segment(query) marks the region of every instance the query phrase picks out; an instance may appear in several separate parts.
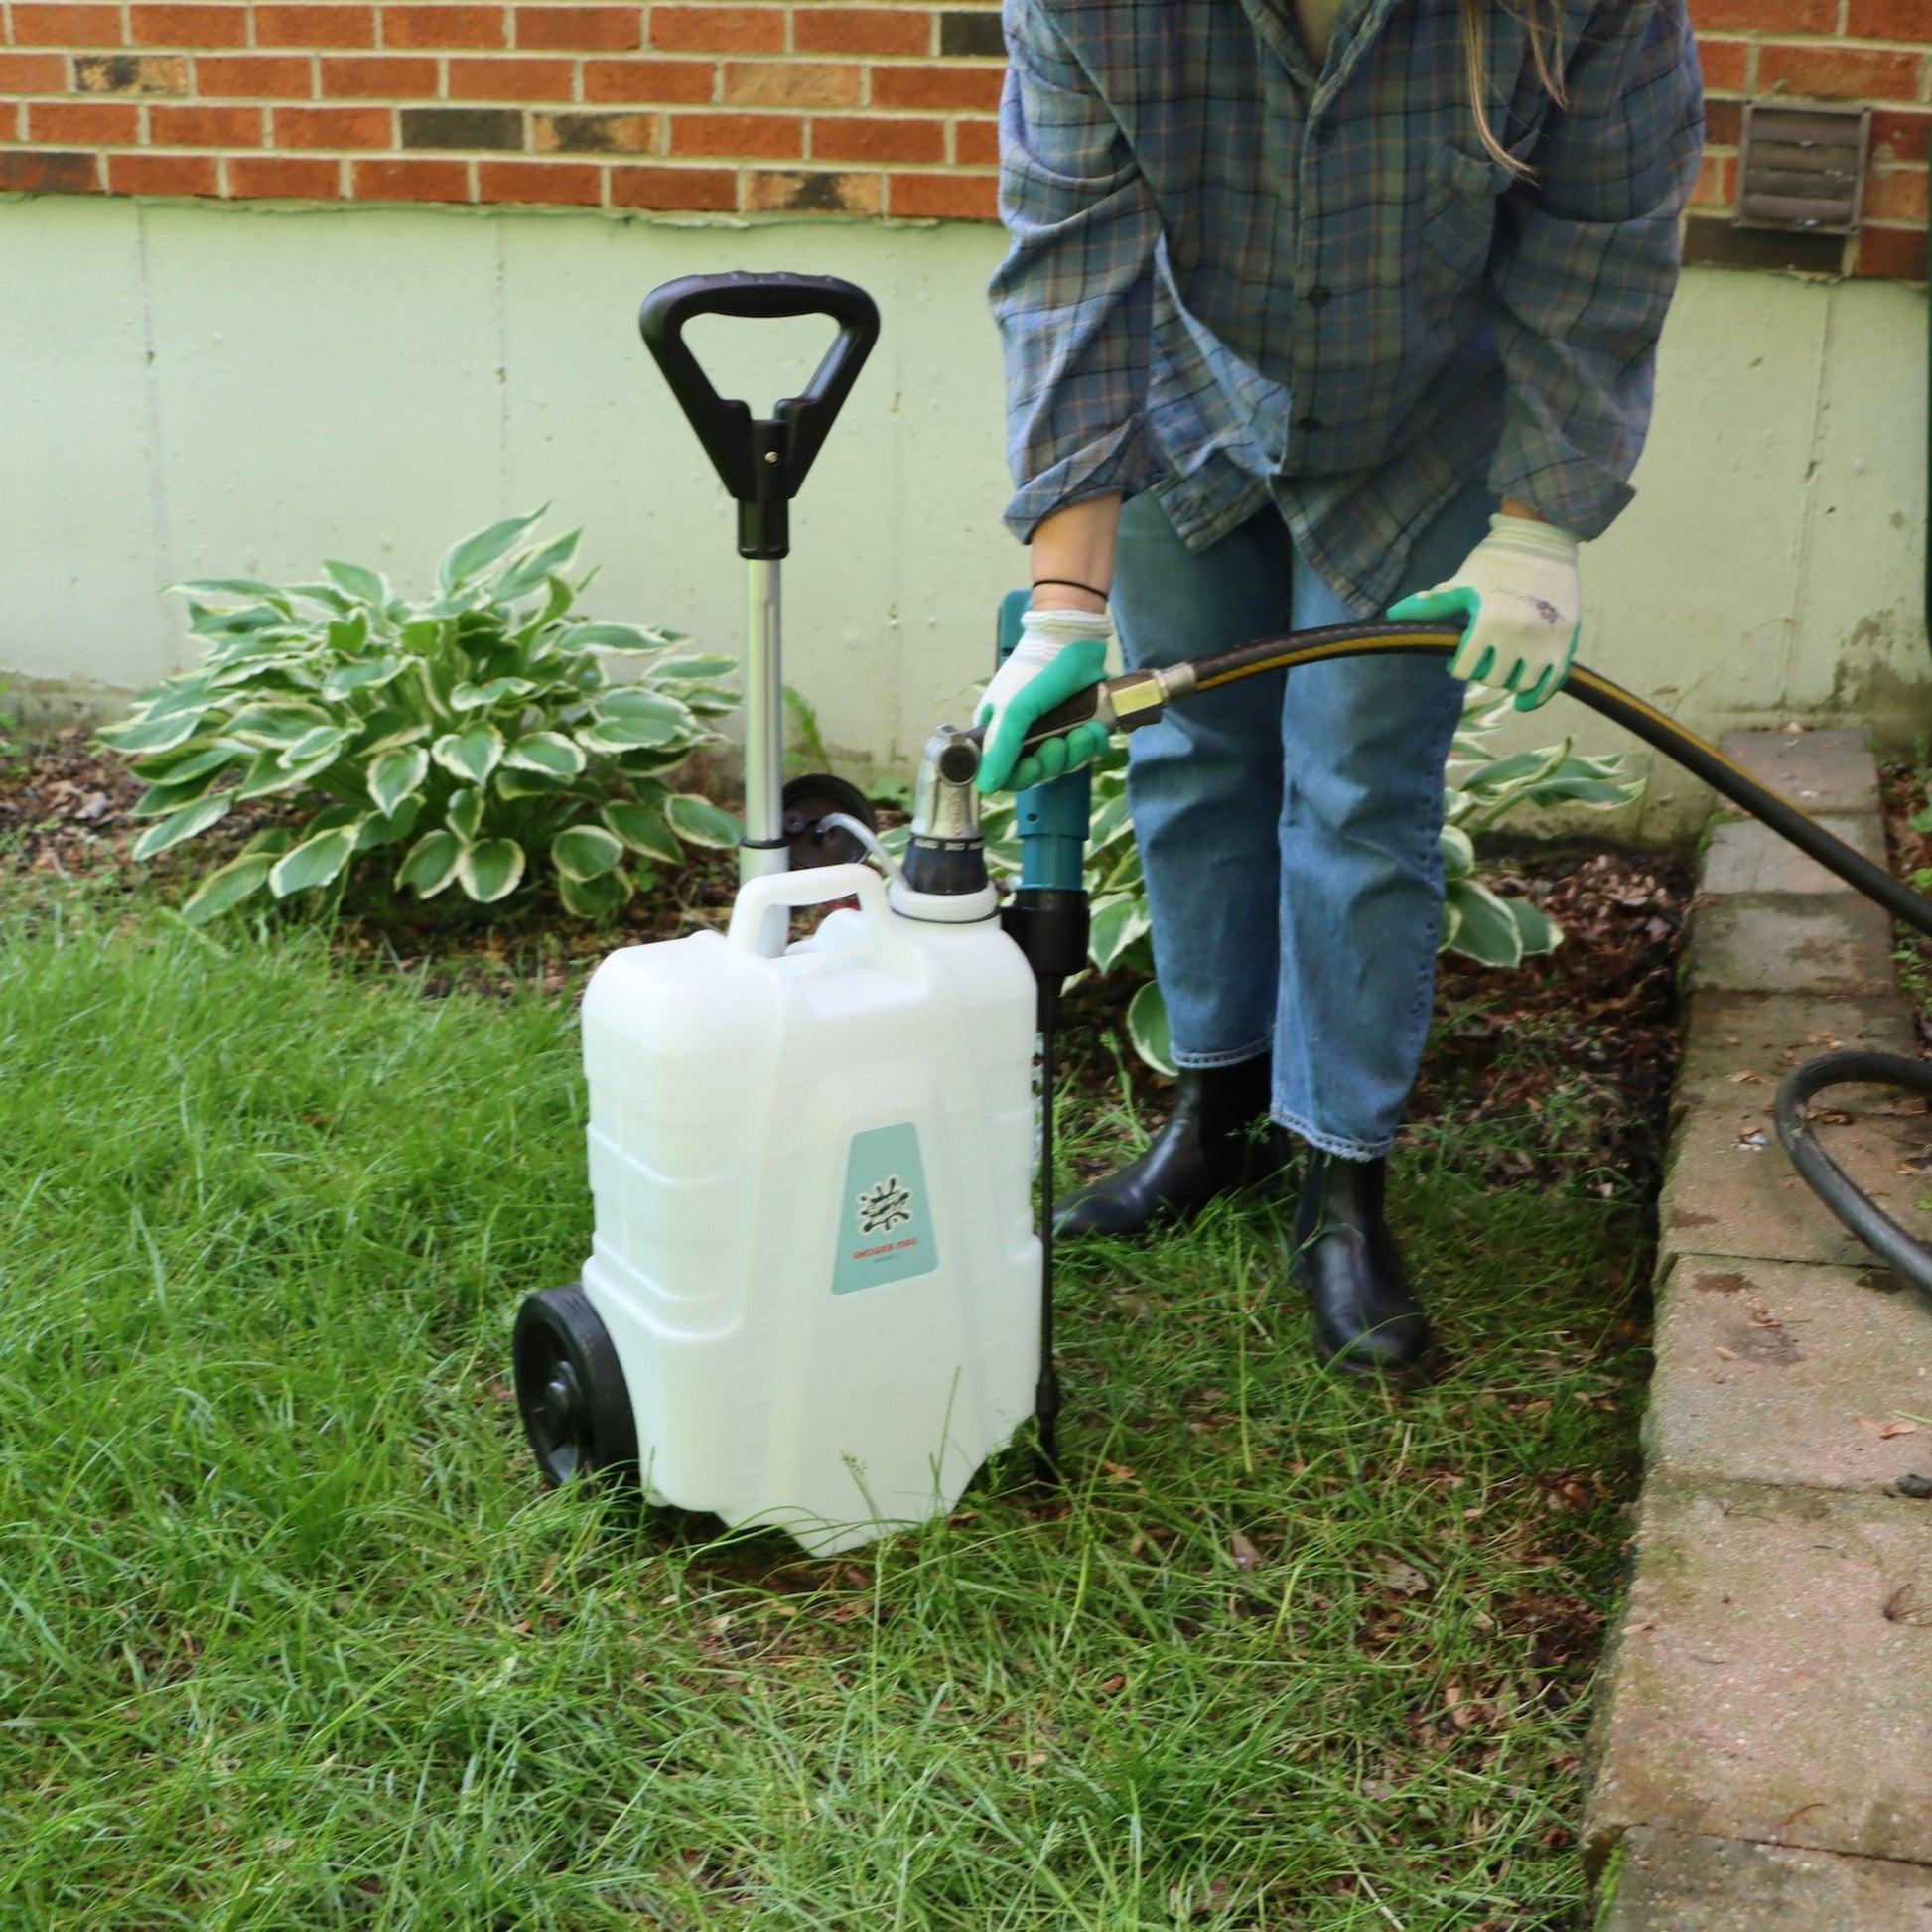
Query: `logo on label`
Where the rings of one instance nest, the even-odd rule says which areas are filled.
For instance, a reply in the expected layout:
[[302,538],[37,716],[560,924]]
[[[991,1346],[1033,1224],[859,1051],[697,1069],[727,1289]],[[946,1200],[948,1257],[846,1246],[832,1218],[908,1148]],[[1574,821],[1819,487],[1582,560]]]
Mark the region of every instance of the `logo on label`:
[[911,1220],[912,1191],[904,1185],[897,1173],[857,1196],[861,1234],[872,1235],[890,1230]]
[[921,1275],[937,1268],[937,1255],[916,1129],[909,1123],[865,1131],[852,1137],[831,1291],[841,1295]]

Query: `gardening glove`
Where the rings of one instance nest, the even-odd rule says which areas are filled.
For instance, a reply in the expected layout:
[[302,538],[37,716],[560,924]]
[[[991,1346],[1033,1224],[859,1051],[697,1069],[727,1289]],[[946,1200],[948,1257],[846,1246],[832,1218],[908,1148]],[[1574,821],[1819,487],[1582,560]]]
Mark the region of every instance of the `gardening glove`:
[[1394,621],[1433,621],[1461,616],[1470,620],[1461,644],[1448,667],[1452,678],[1480,682],[1515,693],[1514,708],[1526,712],[1538,708],[1561,688],[1575,658],[1582,628],[1577,539],[1554,525],[1504,513],[1491,516],[1491,533],[1475,547],[1454,577],[1394,604],[1387,614]]
[[1079,611],[1031,609],[1026,613],[1021,640],[987,685],[975,721],[986,728],[977,784],[983,795],[1006,789],[1021,791],[1090,763],[1106,750],[1109,733],[1096,718],[1022,752],[1024,741],[1037,719],[1078,692],[1103,680],[1111,621],[1107,615]]

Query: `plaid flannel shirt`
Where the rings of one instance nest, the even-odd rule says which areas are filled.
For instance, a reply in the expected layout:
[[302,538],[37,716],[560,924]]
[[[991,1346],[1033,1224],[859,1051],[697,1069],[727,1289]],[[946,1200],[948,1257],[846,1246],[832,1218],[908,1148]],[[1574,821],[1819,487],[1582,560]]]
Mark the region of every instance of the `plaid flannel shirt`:
[[1007,520],[1024,540],[1049,512],[1091,496],[1154,489],[1186,542],[1202,549],[1273,500],[1323,580],[1365,616],[1385,604],[1413,541],[1454,492],[1477,475],[1584,539],[1600,534],[1624,505],[1651,409],[1655,343],[1677,278],[1680,212],[1696,173],[1703,125],[1700,73],[1683,0],[1560,0],[1564,104],[1539,85],[1519,10],[1487,8],[1490,122],[1509,152],[1536,171],[1523,179],[1488,157],[1474,128],[1456,0],[1346,0],[1325,65],[1315,69],[1292,26],[1292,0],[1004,0],[1010,64],[1001,112],[1002,207],[1012,245],[991,289],[1006,358],[1010,457],[1018,487]]

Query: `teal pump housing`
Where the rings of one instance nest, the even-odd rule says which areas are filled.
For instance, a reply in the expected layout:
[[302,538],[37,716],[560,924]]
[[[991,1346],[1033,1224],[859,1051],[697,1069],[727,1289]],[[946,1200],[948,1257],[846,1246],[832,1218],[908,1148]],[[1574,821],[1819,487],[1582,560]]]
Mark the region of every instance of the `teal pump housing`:
[[[1022,859],[1019,888],[1052,892],[1081,892],[1084,880],[1084,851],[1091,810],[1091,773],[1084,768],[1019,792],[1015,804]],[[1029,591],[1017,588],[1003,599],[999,615],[998,656],[1001,662],[1017,647],[1031,597]]]

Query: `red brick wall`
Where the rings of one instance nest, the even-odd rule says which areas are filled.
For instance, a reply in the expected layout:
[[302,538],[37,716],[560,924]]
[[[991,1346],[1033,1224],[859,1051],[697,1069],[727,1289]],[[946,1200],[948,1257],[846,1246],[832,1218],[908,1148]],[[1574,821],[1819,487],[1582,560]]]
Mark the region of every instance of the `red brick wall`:
[[[653,0],[647,5],[575,4],[567,0],[0,0],[0,192],[516,204],[742,212],[785,210],[980,218],[994,213],[995,113],[1001,69],[997,5],[988,0],[897,5],[860,0]],[[1932,0],[1692,0],[1712,97],[1712,141],[1687,238],[1691,259],[1921,278],[1926,272],[1928,128],[1932,128]],[[1855,239],[1750,233],[1729,226],[1739,103],[1775,89],[1793,97],[1867,100],[1877,106],[1864,232]]]
[[623,208],[990,217],[995,211],[996,108],[1003,66],[997,5],[872,5],[840,0],[749,5],[663,0],[647,5],[339,0],[0,0],[0,192],[559,205]]

